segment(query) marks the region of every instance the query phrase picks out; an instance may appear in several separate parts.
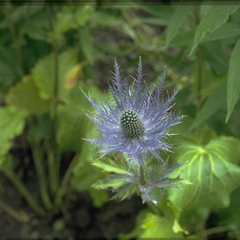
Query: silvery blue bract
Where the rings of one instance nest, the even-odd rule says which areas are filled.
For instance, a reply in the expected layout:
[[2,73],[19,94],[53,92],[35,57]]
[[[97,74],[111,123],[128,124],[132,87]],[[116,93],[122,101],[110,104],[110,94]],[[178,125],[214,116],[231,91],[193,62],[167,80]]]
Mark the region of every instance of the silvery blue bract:
[[100,152],[104,155],[111,152],[121,154],[125,153],[131,159],[139,166],[145,166],[144,162],[147,161],[145,156],[149,153],[162,160],[158,152],[161,150],[170,151],[170,146],[165,142],[166,137],[170,135],[167,131],[170,127],[177,124],[184,116],[177,116],[173,113],[171,104],[177,92],[176,92],[166,101],[163,100],[162,95],[162,88],[166,72],[165,68],[159,85],[150,90],[149,91],[146,85],[142,80],[142,63],[140,57],[137,71],[137,77],[133,79],[133,83],[130,87],[126,80],[121,82],[120,70],[117,62],[115,59],[115,70],[113,84],[110,89],[114,102],[111,102],[105,98],[105,103],[98,103],[85,94],[90,102],[96,110],[96,112],[92,117],[87,114],[88,117],[96,124],[101,135],[101,139],[86,139],[90,141],[97,143],[100,148]]

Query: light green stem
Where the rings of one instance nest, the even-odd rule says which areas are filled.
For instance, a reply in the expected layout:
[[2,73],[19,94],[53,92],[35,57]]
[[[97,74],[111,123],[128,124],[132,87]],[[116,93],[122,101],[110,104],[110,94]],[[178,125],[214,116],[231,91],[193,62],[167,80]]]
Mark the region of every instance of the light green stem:
[[43,151],[42,151],[40,146],[39,143],[33,140],[31,141],[31,145],[33,156],[34,161],[38,177],[39,181],[40,191],[42,200],[46,209],[50,210],[52,207],[52,206],[48,192],[47,182],[43,159]]
[[34,211],[40,216],[43,217],[45,216],[45,212],[43,208],[37,203],[30,192],[26,187],[25,185],[17,175],[11,169],[9,170],[4,170],[4,173],[13,184],[18,190],[29,204]]

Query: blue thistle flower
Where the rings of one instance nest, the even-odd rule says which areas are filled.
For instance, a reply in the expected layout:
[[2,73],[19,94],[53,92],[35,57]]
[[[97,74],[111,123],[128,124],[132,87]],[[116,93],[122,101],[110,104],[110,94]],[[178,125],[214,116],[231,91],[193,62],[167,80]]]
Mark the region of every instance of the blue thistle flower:
[[133,77],[133,83],[130,87],[126,81],[121,82],[120,70],[117,62],[115,59],[115,70],[113,84],[110,88],[110,91],[113,98],[113,103],[109,101],[105,95],[105,102],[100,102],[98,103],[84,93],[92,105],[96,110],[92,117],[86,113],[90,120],[96,124],[101,135],[101,139],[85,139],[91,142],[97,143],[100,148],[100,152],[104,155],[113,152],[121,154],[126,153],[131,160],[132,158],[137,166],[144,166],[145,155],[149,153],[153,154],[155,157],[162,160],[159,154],[159,150],[170,151],[171,147],[165,140],[167,136],[171,135],[168,131],[169,128],[179,123],[183,116],[176,116],[172,109],[171,104],[177,92],[177,91],[166,101],[163,100],[162,95],[162,88],[167,69],[165,67],[161,79],[160,84],[149,91],[145,83],[142,82],[142,64],[140,56],[136,78]]

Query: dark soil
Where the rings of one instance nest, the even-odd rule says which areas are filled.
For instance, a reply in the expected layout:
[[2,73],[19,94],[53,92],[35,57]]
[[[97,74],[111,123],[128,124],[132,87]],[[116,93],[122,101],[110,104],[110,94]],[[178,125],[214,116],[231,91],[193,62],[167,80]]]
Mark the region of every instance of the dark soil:
[[[47,239],[59,238],[71,239],[76,238],[103,238],[108,239],[117,238],[119,233],[129,233],[135,226],[136,215],[145,207],[139,197],[134,196],[129,200],[125,200],[121,202],[114,201],[110,201],[104,204],[100,209],[93,206],[91,198],[87,192],[73,192],[70,201],[70,207],[66,214],[50,215],[43,219],[37,216],[17,190],[5,176],[3,173],[0,173],[0,179],[4,190],[0,192],[0,200],[17,211],[24,211],[31,219],[28,223],[22,223],[16,220],[11,216],[0,208],[0,238],[49,238]],[[31,156],[31,152],[26,140],[26,134],[23,134],[15,140],[14,148],[10,151],[13,156],[13,169],[23,181],[31,192],[35,199],[41,202],[39,194],[39,187],[34,165]],[[72,154],[66,154],[63,160],[63,165],[72,159]],[[56,227],[56,222],[60,223],[60,227]]]

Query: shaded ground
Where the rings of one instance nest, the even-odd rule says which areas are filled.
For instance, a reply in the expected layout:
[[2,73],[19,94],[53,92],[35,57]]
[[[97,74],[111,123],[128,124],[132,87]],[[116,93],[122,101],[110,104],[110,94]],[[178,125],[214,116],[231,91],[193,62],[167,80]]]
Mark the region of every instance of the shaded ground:
[[[107,239],[116,238],[119,233],[129,233],[134,227],[137,214],[145,207],[139,197],[135,196],[128,200],[120,202],[114,201],[110,201],[104,204],[100,209],[93,206],[91,198],[87,192],[76,192],[71,196],[70,208],[64,216],[61,214],[54,216],[50,215],[43,219],[40,218],[36,215],[16,189],[1,172],[0,177],[4,191],[0,191],[0,197],[1,201],[7,204],[14,209],[19,211],[23,210],[30,218],[30,223],[21,223],[8,214],[0,208],[0,238],[42,238],[46,237],[51,239],[54,238],[97,238],[101,237]],[[16,139],[14,147],[11,151],[13,156],[13,167],[18,175],[24,182],[35,198],[40,201],[38,180],[35,171],[34,165],[31,159],[31,153],[26,140],[26,133]],[[63,165],[68,164],[72,158],[71,154],[66,154],[63,161]]]

